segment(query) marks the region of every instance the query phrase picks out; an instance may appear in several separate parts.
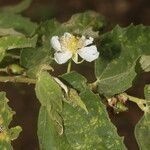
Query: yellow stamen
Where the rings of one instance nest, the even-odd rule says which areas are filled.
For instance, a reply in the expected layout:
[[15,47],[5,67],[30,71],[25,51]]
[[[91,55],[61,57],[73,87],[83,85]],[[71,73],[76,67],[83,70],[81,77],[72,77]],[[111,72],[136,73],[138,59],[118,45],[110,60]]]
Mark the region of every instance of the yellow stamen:
[[83,47],[83,42],[80,41],[79,38],[72,35],[71,37],[67,38],[63,36],[62,38],[61,36],[61,40],[60,40],[63,46],[69,50],[73,53],[76,53],[77,50]]

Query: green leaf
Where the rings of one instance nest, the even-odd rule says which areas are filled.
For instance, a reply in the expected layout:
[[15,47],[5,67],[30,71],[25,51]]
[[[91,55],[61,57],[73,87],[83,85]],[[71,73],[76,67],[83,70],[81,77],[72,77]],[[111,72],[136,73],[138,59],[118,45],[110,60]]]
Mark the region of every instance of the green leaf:
[[[150,137],[150,112],[145,112],[143,116],[137,124],[135,128],[135,136],[137,140],[138,144],[140,148],[140,150],[149,150],[150,140],[149,141]],[[144,89],[145,97],[148,100],[150,100],[150,85],[146,85]]]
[[76,34],[85,35],[87,36],[98,37],[98,33],[97,31],[104,29],[106,27],[107,23],[105,18],[99,14],[93,11],[85,11],[87,12],[80,13],[73,15],[69,21],[64,23],[63,26],[65,26],[67,29]]
[[137,75],[136,70],[136,64],[141,55],[148,54],[150,53],[150,27],[145,27],[142,25],[135,26],[131,25],[130,26],[126,28],[122,28],[118,26],[115,27],[112,31],[105,34],[101,36],[99,51],[100,51],[100,56],[95,65],[95,72],[97,80],[98,88],[99,93],[105,95],[106,97],[110,97],[114,95],[115,94],[122,93],[133,85],[133,81]]
[[105,107],[100,100],[99,96],[90,91],[86,84],[87,81],[85,77],[75,72],[70,72],[72,73],[65,74],[60,77],[65,80],[67,83],[80,92],[80,96],[82,101],[86,107],[87,111],[88,109],[88,114],[81,106],[71,107],[73,106],[65,102],[64,104],[62,116],[64,120],[65,135],[70,145],[75,149],[87,150],[94,149],[114,149],[118,150],[123,149],[121,150],[126,149],[121,138],[118,135],[116,129],[110,120]]
[[39,114],[38,123],[38,133],[40,148],[42,150],[71,150],[71,149],[68,143],[64,134],[60,135],[58,133],[55,126],[53,119],[51,119],[51,116],[48,111],[46,107],[47,106],[41,106]]
[[21,33],[16,31],[12,28],[0,28],[0,36],[13,35],[24,35]]
[[27,72],[27,76],[32,78],[36,78],[38,73],[39,73],[44,66],[51,64],[52,61],[50,52],[49,51],[49,50],[43,47],[44,48],[38,48],[34,49],[36,48],[22,49],[21,51],[20,60],[20,64],[24,67],[28,69]]
[[144,55],[140,58],[140,62],[142,69],[146,72],[150,72],[150,55]]
[[38,124],[38,133],[39,141],[41,149],[47,150],[52,149],[62,149],[63,144],[65,145],[64,149],[68,147],[67,145],[68,145],[63,134],[64,129],[63,128],[63,122],[61,117],[60,114],[62,110],[62,106],[63,94],[61,89],[57,83],[55,81],[52,76],[51,76],[46,72],[41,72],[39,75],[36,85],[35,89],[37,97],[42,105],[40,110]]
[[66,137],[69,143],[73,148],[74,150],[78,149],[79,150],[103,149],[111,150],[113,149],[118,150],[122,150],[126,149],[123,143],[123,139],[118,136],[116,129],[112,123],[111,122],[106,111],[105,107],[101,102],[98,96],[93,93],[88,89],[86,89],[86,90],[80,93],[81,98],[85,104],[87,108],[88,112],[88,114],[79,107],[78,108],[74,108],[69,104],[65,103],[62,116],[64,120],[65,131]]
[[34,33],[37,27],[37,24],[30,21],[31,20],[25,17],[23,17],[20,15],[10,13],[4,12],[5,13],[0,13],[0,28],[12,28],[16,31],[20,32],[26,35],[30,35]]
[[9,128],[10,123],[12,120],[12,118],[15,113],[15,112],[11,110],[12,109],[8,106],[7,102],[8,104],[8,99],[7,99],[5,94],[4,92],[0,92],[0,149],[5,150],[3,149],[7,149],[12,150],[14,148],[11,145],[11,141],[16,139],[19,135],[19,134],[21,131],[22,130],[21,127],[17,126],[12,128]]
[[48,20],[44,22],[42,22],[39,28],[38,33],[42,36],[43,34],[46,38],[50,39],[52,36],[60,34],[60,32],[63,33],[63,31],[61,31],[61,24],[55,19],[50,19],[52,20]]
[[18,48],[22,48],[35,47],[36,45],[37,40],[37,36],[35,36],[31,38],[26,38],[25,36],[15,35],[11,35],[9,36],[1,37],[0,40],[0,62],[1,62],[5,55],[5,51],[8,50],[10,50]]
[[85,89],[87,85],[86,86],[87,79],[83,76],[80,74],[76,72],[72,71],[72,72],[61,75],[60,77],[64,80],[70,85],[76,89],[76,90],[81,91],[85,90]]
[[61,89],[57,83],[55,81],[51,75],[46,72],[41,72],[38,77],[38,78],[35,89],[37,98],[38,98],[42,106],[46,106],[52,108],[54,108],[56,111],[61,112],[62,110],[62,106],[63,94]]
[[0,12],[6,12],[9,13],[7,12],[12,13],[20,13],[27,9],[30,5],[32,1],[33,0],[23,0],[18,4],[13,6],[12,4],[12,6],[8,6],[2,7],[0,8]]
[[88,111],[85,104],[84,104],[82,100],[78,94],[76,90],[72,89],[70,89],[69,94],[68,103],[71,103],[73,107],[77,107],[78,106],[83,109],[87,114],[88,112]]
[[52,19],[42,23],[40,26],[39,32],[40,34],[45,36],[50,39],[51,37],[55,35],[59,36],[63,34],[65,32],[70,32],[74,34],[86,35],[94,37],[96,36],[96,37],[98,36],[98,32],[97,31],[101,30],[105,27],[107,23],[104,17],[97,13],[92,11],[86,11],[88,12],[80,13],[76,14],[72,16],[70,20],[61,24],[59,22],[54,19]]
[[144,115],[141,119],[136,126],[135,130],[135,134],[138,144],[140,148],[140,150],[149,150],[149,148],[150,140],[149,142],[150,137],[150,133],[149,135],[150,131],[150,113],[146,113],[148,114],[144,114]]
[[61,25],[57,20],[53,19],[49,20],[48,20],[40,24],[42,25],[39,26],[38,33],[40,37],[41,35],[41,40],[43,47],[49,48],[51,52],[52,51],[53,51],[52,47],[50,43],[50,41],[51,37],[57,35],[55,36],[59,36],[63,35],[63,33],[67,31],[66,28]]
[[21,65],[27,68],[28,69],[27,74],[30,77],[35,78],[36,76],[43,66],[44,65],[50,65],[53,61],[52,57],[53,59],[54,50],[53,50],[51,45],[50,42],[51,37],[55,35],[59,35],[61,31],[62,32],[64,31],[60,30],[60,23],[59,23],[55,20],[54,19],[41,23],[38,30],[37,31],[38,34],[41,39],[40,44],[42,45],[38,48],[34,49],[22,50],[21,54],[21,58],[20,61]]
[[150,100],[150,84],[146,84],[148,85],[145,85],[144,90],[145,99]]
[[26,38],[25,36],[15,35],[9,35],[11,36],[7,36],[0,38],[0,49],[9,50],[18,48],[22,48],[35,47],[37,42],[37,36],[35,36],[31,38]]

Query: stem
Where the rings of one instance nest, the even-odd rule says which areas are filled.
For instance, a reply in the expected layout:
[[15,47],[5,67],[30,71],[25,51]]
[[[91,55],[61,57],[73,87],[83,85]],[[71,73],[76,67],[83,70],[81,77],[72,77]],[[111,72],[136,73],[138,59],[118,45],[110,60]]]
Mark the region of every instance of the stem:
[[53,73],[54,69],[52,66],[48,65],[47,66],[46,64],[42,66],[42,70],[51,71],[52,71]]
[[71,70],[72,61],[69,61],[67,69],[67,73],[69,73]]
[[90,83],[88,84],[89,88],[93,91],[96,91],[97,89],[97,82],[92,82],[94,83]]
[[11,77],[13,76],[0,76],[0,82],[7,82],[20,83],[34,84],[36,83],[36,80],[34,79],[26,78],[28,77],[17,76]]
[[150,103],[150,101],[143,99],[142,99],[135,97],[129,95],[125,93],[122,94],[127,97],[129,101],[136,103],[142,111],[146,112],[149,111],[149,107],[148,103]]

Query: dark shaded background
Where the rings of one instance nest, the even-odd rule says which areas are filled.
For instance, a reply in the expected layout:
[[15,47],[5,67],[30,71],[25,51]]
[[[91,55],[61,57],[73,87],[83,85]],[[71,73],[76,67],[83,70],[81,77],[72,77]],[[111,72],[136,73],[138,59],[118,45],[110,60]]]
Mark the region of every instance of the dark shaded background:
[[[77,12],[81,12],[87,10],[94,10],[104,15],[109,20],[115,24],[119,24],[123,26],[127,26],[131,23],[138,24],[150,25],[150,0],[34,0],[31,6],[24,14],[25,16],[29,16],[35,21],[40,21],[54,17],[61,21],[64,21],[70,18],[71,15]],[[23,132],[21,133],[19,138],[13,142],[14,150],[37,150],[39,149],[38,145],[38,141],[36,133],[37,127],[37,121],[39,105],[38,101],[35,96],[34,91],[34,86],[29,85],[17,84],[10,84],[12,83],[7,84],[1,83],[0,86],[0,91],[4,90],[7,92],[7,96],[10,100],[9,105],[17,112],[11,125],[13,126],[18,124],[23,127]],[[136,105],[132,103],[128,103],[129,111],[118,115],[114,114],[110,108],[109,113],[114,124],[118,127],[118,131],[121,136],[125,136],[125,143],[129,150],[139,150],[133,133],[135,124],[136,124],[142,115],[142,113]],[[127,92],[130,94],[138,97],[143,98],[143,88],[145,83],[150,83],[150,74],[142,74],[142,76],[137,80],[140,81],[136,84],[136,88],[132,88]],[[8,5],[17,3],[20,0],[0,0],[0,6]],[[84,72],[89,79],[92,80],[93,71],[91,67],[85,69]],[[56,72],[58,73],[61,71],[59,70]]]

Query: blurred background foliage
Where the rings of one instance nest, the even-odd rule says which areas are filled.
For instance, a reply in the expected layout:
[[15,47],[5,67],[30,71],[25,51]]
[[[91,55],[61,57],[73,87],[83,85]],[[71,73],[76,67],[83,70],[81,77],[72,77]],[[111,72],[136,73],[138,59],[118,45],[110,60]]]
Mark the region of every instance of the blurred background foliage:
[[[114,24],[119,24],[122,26],[126,26],[131,23],[135,24],[139,24],[150,25],[150,0],[34,0],[29,8],[29,9],[24,12],[23,15],[29,17],[34,21],[40,22],[48,19],[55,18],[62,22],[68,20],[73,13],[82,12],[86,10],[93,10],[105,16],[108,20]],[[37,120],[39,105],[39,103],[36,99],[34,92],[34,86],[19,84],[8,84],[0,83],[0,90],[3,90],[7,92],[7,96],[10,100],[9,104],[16,113],[14,120],[11,125],[15,125],[19,124],[24,129],[20,136],[13,144],[15,150],[39,150],[38,141],[36,133],[37,127]],[[130,111],[118,114],[114,114],[112,110],[108,109],[112,122],[117,126],[119,135],[125,136],[125,143],[129,150],[138,150],[138,148],[133,132],[134,127],[142,115],[142,113],[136,105],[131,103],[128,103],[129,110]],[[143,98],[143,88],[146,83],[150,83],[150,77],[149,73],[145,73],[137,80],[140,81],[136,84],[136,88],[131,88],[128,93],[139,98]],[[0,0],[0,7],[10,5],[16,4],[22,0]],[[88,68],[84,68],[84,72],[89,75],[88,76],[90,80],[93,80],[92,76],[94,76],[91,64]],[[62,71],[57,69],[58,74]]]
[[[150,1],[148,0],[33,0],[33,1],[30,7],[24,14],[33,18],[33,20],[38,20],[38,21],[42,20],[49,19],[52,17],[54,17],[62,21],[64,21],[68,19],[71,15],[75,13],[80,12],[87,10],[94,10],[102,14],[108,18],[110,20],[115,23],[117,23],[121,25],[127,25],[131,23],[132,22],[136,24],[142,23],[146,25],[150,25],[149,13],[150,15],[150,8],[149,10],[150,5]],[[1,0],[0,2],[0,6],[15,4],[16,4],[22,0]]]

